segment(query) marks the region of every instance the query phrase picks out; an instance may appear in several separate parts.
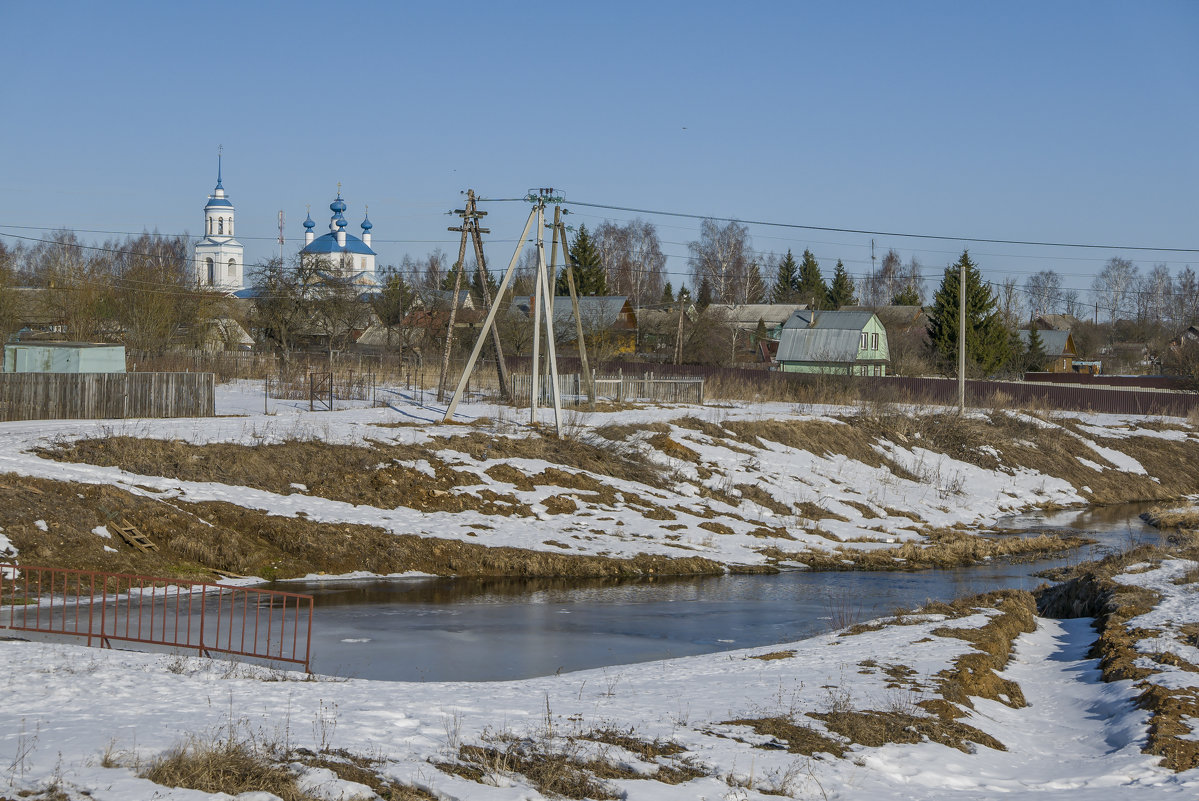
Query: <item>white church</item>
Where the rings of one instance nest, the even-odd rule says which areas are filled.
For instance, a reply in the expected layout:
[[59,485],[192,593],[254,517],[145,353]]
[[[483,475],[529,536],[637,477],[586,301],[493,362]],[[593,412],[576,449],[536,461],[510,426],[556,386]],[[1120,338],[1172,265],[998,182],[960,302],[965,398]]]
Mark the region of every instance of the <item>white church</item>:
[[[316,271],[322,280],[349,281],[361,295],[378,289],[376,277],[376,254],[371,245],[372,224],[366,211],[361,225],[361,237],[350,234],[344,214],[348,207],[342,197],[339,183],[337,195],[329,207],[332,213],[328,232],[318,237],[310,213],[304,223],[304,245],[300,252],[302,258],[320,259]],[[197,285],[247,297],[251,295],[245,284],[243,245],[234,238],[234,206],[223,187],[221,172],[221,160],[218,154],[218,176],[216,185],[204,208],[204,235],[194,246],[194,268]]]
[[197,284],[206,287],[212,287],[231,292],[245,289],[243,245],[234,238],[234,205],[228,198],[222,184],[220,157],[218,155],[218,177],[216,185],[204,208],[204,236],[194,246],[194,266]]

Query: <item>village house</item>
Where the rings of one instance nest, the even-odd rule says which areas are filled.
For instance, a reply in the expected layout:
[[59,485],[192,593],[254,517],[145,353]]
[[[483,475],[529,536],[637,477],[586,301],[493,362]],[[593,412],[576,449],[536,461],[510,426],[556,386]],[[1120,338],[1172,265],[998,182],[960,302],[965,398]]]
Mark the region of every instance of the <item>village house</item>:
[[876,314],[866,311],[835,311],[801,310],[793,313],[784,324],[780,336],[776,361],[781,371],[786,372],[884,376],[889,357],[886,329]]
[[[1042,370],[1047,372],[1062,373],[1068,373],[1075,372],[1074,363],[1077,353],[1071,332],[1067,330],[1046,329],[1037,331],[1046,360]],[[1017,333],[1025,350],[1028,350],[1031,334],[1030,330],[1019,330]]]
[[[637,316],[626,296],[578,296],[579,313],[584,335],[589,344],[593,338],[604,340],[604,352],[609,356],[635,353],[638,324]],[[556,342],[564,344],[574,343],[578,339],[571,300],[569,296],[558,296],[553,299],[553,326]],[[510,308],[511,313],[531,318],[535,312],[531,296],[513,297]]]

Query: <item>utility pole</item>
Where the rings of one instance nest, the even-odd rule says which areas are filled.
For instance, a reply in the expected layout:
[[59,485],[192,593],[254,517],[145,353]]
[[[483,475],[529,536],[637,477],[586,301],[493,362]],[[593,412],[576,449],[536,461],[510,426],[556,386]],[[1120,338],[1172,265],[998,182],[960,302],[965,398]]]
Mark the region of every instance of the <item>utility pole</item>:
[[966,378],[965,374],[966,362],[966,281],[967,263],[964,257],[960,269],[959,298],[958,368],[958,380],[959,410],[960,414],[964,414],[965,408],[965,398]]
[[[561,206],[555,206],[554,225],[556,231],[560,231],[563,249],[568,287],[575,321],[578,352],[580,361],[580,369],[590,409],[594,412],[596,399],[593,378],[590,371],[582,322],[579,307],[578,297],[573,272],[573,267],[568,245],[565,226],[561,219]],[[552,260],[556,268],[556,254]]]
[[[544,250],[544,211],[546,202],[560,200],[552,197],[553,189],[541,189],[537,195],[531,194],[527,197],[534,204],[497,292],[497,297],[502,297],[512,278],[530,230],[536,221],[538,227],[536,241],[538,259],[534,316],[536,325],[540,328],[541,316],[537,309],[548,305],[547,300],[552,292],[548,279]],[[499,307],[498,302],[490,308],[442,421],[451,422],[487,336],[493,328]],[[548,356],[550,363],[551,385],[555,414],[555,426],[559,438],[563,433],[560,395],[552,329],[552,319],[547,318],[548,336]],[[538,345],[540,334],[538,329],[534,342],[534,362],[532,366],[533,393],[530,404],[534,422],[539,389],[537,385],[540,366],[537,362],[539,351]]]
[[[488,311],[493,307],[486,264],[482,247],[481,234],[490,233],[490,229],[479,227],[479,219],[489,212],[477,210],[477,200],[474,190],[467,190],[467,200],[465,208],[453,212],[463,218],[463,225],[447,227],[449,231],[462,233],[463,237],[470,236],[473,246],[484,308]],[[511,394],[509,377],[498,328],[492,328],[492,342],[496,357],[497,378],[499,382],[501,397],[506,400],[510,400]],[[502,298],[497,297],[494,301],[498,304]]]
[[437,400],[441,403],[445,401],[446,386],[450,365],[452,346],[458,303],[464,271],[464,263],[468,233],[466,224],[457,229],[461,232],[459,253],[457,261],[453,267],[455,275],[454,286],[450,301],[449,315],[441,368],[439,376]]
[[678,294],[679,310],[679,315],[678,319],[674,358],[674,364],[677,365],[681,364],[682,348],[683,324],[685,304],[683,297],[682,286]]
[[283,253],[285,241],[284,236],[284,211],[280,210],[278,214],[278,229],[279,233],[278,237],[279,251],[279,255],[280,265],[283,261]]

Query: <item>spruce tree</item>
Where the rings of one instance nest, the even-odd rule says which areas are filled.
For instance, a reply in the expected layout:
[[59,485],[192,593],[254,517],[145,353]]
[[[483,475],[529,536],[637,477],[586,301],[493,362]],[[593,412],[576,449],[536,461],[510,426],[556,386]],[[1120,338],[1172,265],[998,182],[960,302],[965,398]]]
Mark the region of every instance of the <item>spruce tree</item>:
[[966,250],[957,262],[947,267],[929,314],[930,349],[934,358],[946,373],[953,373],[956,369],[958,352],[959,299],[960,278],[964,269],[966,280],[966,337],[967,363],[987,375],[993,374],[1007,363],[1010,352],[1008,334],[996,309],[996,300],[990,286],[983,282],[980,271],[970,259]]
[[660,302],[663,304],[670,304],[674,302],[674,294],[671,282],[667,282],[664,287]]
[[796,292],[798,302],[807,304],[810,309],[824,309],[828,299],[829,290],[823,278],[817,261],[809,249],[805,249],[802,255]]
[[828,293],[828,308],[837,309],[846,306],[857,305],[854,284],[844,267],[842,261],[838,260],[835,270],[833,280]]
[[755,331],[753,344],[757,345],[759,343],[765,341],[769,338],[768,330],[763,318],[759,318]]
[[[477,308],[484,308],[483,293],[483,288],[480,278],[479,271],[477,265],[472,272],[469,287],[472,296],[476,302]],[[496,301],[498,289],[498,283],[489,270],[486,273],[488,296],[493,303]]]
[[712,289],[709,281],[706,277],[701,281],[696,300],[696,306],[699,311],[706,309],[712,303]]
[[[579,230],[570,248],[570,254],[577,294],[581,296],[601,296],[607,294],[606,275],[599,253],[584,225],[580,225]],[[555,283],[555,293],[560,296],[569,295],[569,288],[565,268],[560,270]]]
[[912,306],[920,304],[920,297],[918,291],[910,284],[904,287],[901,291],[892,298],[891,305],[898,306]]
[[770,293],[772,303],[795,303],[799,283],[798,268],[791,251],[788,250],[783,260],[779,263],[775,281]]
[[1047,359],[1047,355],[1045,350],[1043,341],[1035,324],[1029,332],[1028,344],[1027,349],[1024,355],[1024,364],[1025,370],[1035,372],[1043,370]]

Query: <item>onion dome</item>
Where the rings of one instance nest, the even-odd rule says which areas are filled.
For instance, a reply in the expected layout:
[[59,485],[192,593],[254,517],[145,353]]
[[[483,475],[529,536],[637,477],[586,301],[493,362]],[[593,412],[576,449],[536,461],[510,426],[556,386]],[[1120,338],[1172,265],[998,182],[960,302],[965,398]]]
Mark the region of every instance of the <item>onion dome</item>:
[[339,214],[335,221],[336,224],[339,229],[344,229],[348,224],[345,218]]
[[303,226],[305,229],[310,231],[315,228],[316,224],[311,218],[310,213],[305,221],[304,220]]
[[373,224],[369,221],[369,216],[366,216],[361,224],[362,230],[368,232],[373,228]]
[[347,207],[346,203],[342,200],[339,192],[337,197],[329,206],[330,210],[339,216],[346,211]]

